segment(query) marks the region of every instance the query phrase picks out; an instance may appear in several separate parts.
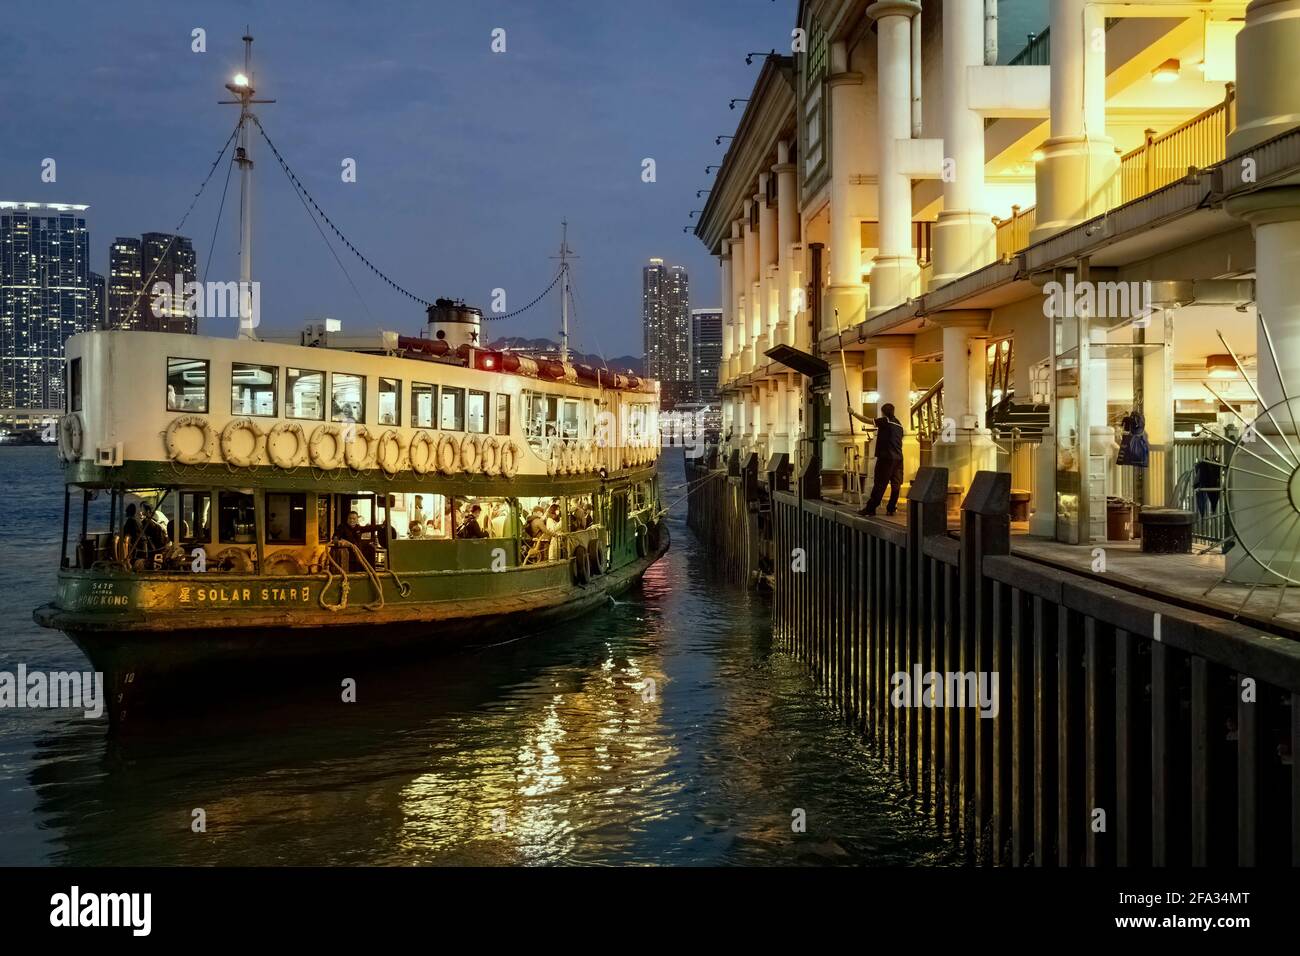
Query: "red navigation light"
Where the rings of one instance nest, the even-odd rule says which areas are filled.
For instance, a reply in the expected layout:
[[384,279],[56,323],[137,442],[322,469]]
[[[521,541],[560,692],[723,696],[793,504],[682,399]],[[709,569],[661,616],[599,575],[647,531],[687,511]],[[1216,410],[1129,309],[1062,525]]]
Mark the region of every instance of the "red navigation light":
[[495,358],[489,355],[484,357],[482,361],[482,367],[486,370],[491,370],[495,368],[496,364]]

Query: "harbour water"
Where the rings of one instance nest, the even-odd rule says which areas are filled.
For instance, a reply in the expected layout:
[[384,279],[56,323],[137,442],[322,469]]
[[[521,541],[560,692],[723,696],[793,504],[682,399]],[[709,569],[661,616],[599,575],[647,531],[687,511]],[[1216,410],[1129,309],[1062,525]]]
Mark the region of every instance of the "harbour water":
[[[0,710],[0,865],[517,864],[782,864],[945,865],[956,860],[857,737],[815,691],[802,664],[772,649],[769,613],[761,596],[722,584],[684,523],[684,503],[668,518],[674,546],[637,589],[598,613],[531,638],[393,667],[375,663],[344,676],[357,680],[357,702],[343,703],[337,677],[248,694],[218,688],[199,713],[154,721],[147,731],[110,739],[106,724],[67,710]],[[65,637],[32,624],[30,610],[50,597],[58,558],[62,500],[61,473],[52,448],[0,450],[0,485],[16,490],[0,542],[0,671],[85,669],[81,653]],[[665,488],[684,481],[680,455],[664,455]]]

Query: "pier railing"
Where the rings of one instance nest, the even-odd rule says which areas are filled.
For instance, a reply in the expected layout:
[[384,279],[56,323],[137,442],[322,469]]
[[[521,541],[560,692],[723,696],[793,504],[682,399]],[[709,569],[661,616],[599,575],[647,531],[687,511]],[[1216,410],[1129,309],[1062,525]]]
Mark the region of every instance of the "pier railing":
[[[1300,644],[1213,615],[1151,599],[1009,554],[1009,475],[980,472],[964,502],[960,537],[945,530],[946,469],[918,471],[909,495],[908,526],[859,517],[848,510],[782,490],[771,492],[774,631],[780,646],[810,664],[821,691],[862,731],[926,813],[977,862],[1005,865],[1240,865],[1300,863],[1300,765],[1294,758],[1300,727]],[[934,706],[927,675],[939,675],[948,689],[988,689],[978,706],[965,706],[949,692]],[[742,481],[732,477],[726,512],[709,519],[723,524],[747,513]]]

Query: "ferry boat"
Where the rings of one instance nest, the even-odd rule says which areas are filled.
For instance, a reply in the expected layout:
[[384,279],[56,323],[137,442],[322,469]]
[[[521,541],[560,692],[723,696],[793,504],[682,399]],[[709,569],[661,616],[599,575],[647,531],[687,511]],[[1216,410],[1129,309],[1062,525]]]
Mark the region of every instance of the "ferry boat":
[[430,308],[427,335],[412,338],[391,332],[349,338],[315,325],[293,342],[127,331],[96,331],[72,337],[67,343],[68,407],[58,426],[65,481],[63,548],[55,600],[34,612],[37,623],[64,631],[104,674],[119,704],[174,673],[210,667],[474,640],[496,642],[599,607],[633,584],[668,547],[657,478],[659,385],[636,376],[478,347],[479,311],[442,299]]
[[241,169],[239,338],[134,331],[92,331],[66,342],[67,405],[57,430],[66,483],[56,598],[33,613],[38,624],[64,631],[107,677],[113,720],[160,691],[235,668],[344,655],[385,656],[457,642],[497,642],[600,607],[634,584],[668,548],[657,475],[659,387],[654,381],[568,360],[569,256],[566,226],[558,257],[562,331],[558,357],[531,356],[482,347],[482,312],[450,298],[427,303],[426,326],[419,337],[384,331],[349,338],[333,323],[312,324],[290,339],[259,338],[251,305],[251,132],[260,128],[251,68],[251,36],[244,36],[245,69],[225,85],[240,108],[234,161]]

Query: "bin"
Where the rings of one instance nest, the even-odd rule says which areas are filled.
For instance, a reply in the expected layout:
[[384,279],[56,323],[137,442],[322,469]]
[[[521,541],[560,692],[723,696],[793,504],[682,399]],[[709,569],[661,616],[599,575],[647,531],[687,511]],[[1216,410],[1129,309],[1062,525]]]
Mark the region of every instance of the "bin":
[[1128,541],[1133,539],[1133,508],[1130,502],[1116,498],[1107,498],[1107,541]]
[[1010,521],[1015,522],[1026,522],[1030,520],[1030,509],[1031,495],[1029,491],[1012,489],[1010,493]]

